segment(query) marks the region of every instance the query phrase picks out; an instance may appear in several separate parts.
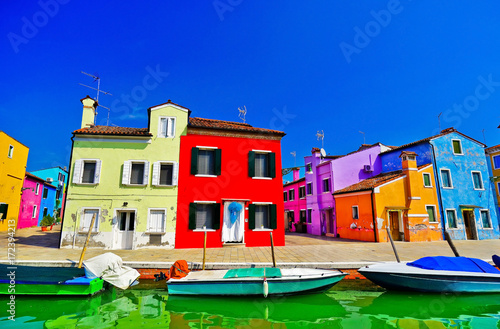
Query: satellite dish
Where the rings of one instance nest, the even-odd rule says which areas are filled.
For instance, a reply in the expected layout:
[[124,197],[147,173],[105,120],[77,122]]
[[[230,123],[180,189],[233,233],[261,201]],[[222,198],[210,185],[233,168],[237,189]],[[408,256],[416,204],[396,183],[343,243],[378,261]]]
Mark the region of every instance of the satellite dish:
[[320,152],[322,158],[326,157],[326,153],[324,149],[322,148],[321,147]]

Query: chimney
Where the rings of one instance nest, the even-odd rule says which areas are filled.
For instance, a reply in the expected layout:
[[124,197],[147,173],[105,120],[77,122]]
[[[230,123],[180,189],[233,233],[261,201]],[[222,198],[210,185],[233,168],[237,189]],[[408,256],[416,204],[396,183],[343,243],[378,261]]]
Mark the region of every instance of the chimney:
[[96,108],[98,105],[97,101],[96,101],[89,96],[87,95],[86,97],[80,100],[82,102],[83,106],[83,112],[82,117],[81,128],[87,128],[95,125]]
[[299,180],[300,178],[300,168],[293,168],[293,181]]
[[418,185],[422,183],[418,181],[418,170],[416,162],[417,153],[410,151],[401,151],[400,157],[402,160],[402,169],[406,176],[406,184],[407,196],[410,202],[415,198],[420,198],[419,191],[420,189]]

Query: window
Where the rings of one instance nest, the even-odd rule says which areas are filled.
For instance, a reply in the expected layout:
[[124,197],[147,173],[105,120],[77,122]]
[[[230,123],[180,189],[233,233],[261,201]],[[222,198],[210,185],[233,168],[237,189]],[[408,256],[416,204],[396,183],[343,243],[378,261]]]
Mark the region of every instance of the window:
[[58,189],[56,192],[56,200],[59,200],[61,196],[61,190]]
[[167,138],[171,138],[175,137],[175,117],[160,117],[159,120],[159,125],[158,136],[160,137]]
[[495,155],[497,156],[493,156],[493,169],[500,169],[500,155]]
[[482,179],[481,172],[477,171],[472,171],[472,177],[474,189],[479,190],[480,190],[484,189]]
[[426,208],[426,210],[429,216],[429,223],[433,223],[437,222],[436,214],[436,210],[434,205],[427,205]]
[[311,163],[307,163],[306,166],[306,172],[312,172],[312,165]]
[[8,157],[11,158],[12,158],[13,154],[14,146],[10,145],[9,144]]
[[148,230],[146,230],[150,233],[163,233],[165,232],[166,220],[166,209],[149,209],[148,224]]
[[307,183],[306,185],[307,191],[307,195],[312,195],[312,183]]
[[451,177],[451,173],[449,169],[441,169],[441,175],[443,188],[453,188]]
[[125,211],[121,211],[119,212],[118,213],[118,221],[119,219],[118,225],[118,229],[121,231],[134,231],[135,227],[135,212]]
[[46,207],[44,207],[43,212],[42,218],[46,216],[47,216],[48,212],[48,208]]
[[249,151],[249,177],[256,178],[276,178],[276,166],[275,153],[264,151]]
[[90,226],[92,222],[92,218],[95,216],[94,226],[92,228],[92,232],[98,232],[99,216],[100,209],[83,209],[80,226],[80,232],[88,232]]
[[307,209],[307,221],[308,223],[312,223],[312,209]]
[[58,181],[62,181],[61,176],[63,175],[60,173],[58,173]]
[[481,220],[482,220],[483,228],[487,228],[490,229],[492,228],[491,221],[489,214],[489,210],[480,210]]
[[4,203],[0,203],[0,220],[1,218],[3,220],[7,218],[8,204]]
[[287,198],[287,192],[286,191],[284,192],[283,193],[284,200],[285,202],[288,201]]
[[289,195],[289,201],[294,201],[295,199],[295,193],[294,189],[291,189],[288,191]]
[[301,223],[305,223],[307,220],[307,215],[306,210],[300,210],[300,221]]
[[330,190],[330,178],[328,178],[323,180],[323,192],[329,192]]
[[299,186],[299,198],[301,199],[305,198],[305,186],[301,186],[300,188]]
[[142,160],[131,160],[129,161],[125,161],[123,166],[122,185],[147,185],[149,178],[149,162]]
[[359,211],[358,206],[352,206],[352,218],[355,219],[359,219]]
[[216,230],[220,229],[220,204],[214,203],[190,203],[189,224],[189,229],[194,230]]
[[457,155],[461,155],[463,154],[462,149],[461,140],[452,140],[453,152],[453,153]]
[[277,229],[277,209],[275,204],[249,204],[249,229]]
[[423,173],[423,177],[424,187],[432,187],[431,176],[431,174],[429,173]]
[[38,195],[39,195],[40,184],[38,182],[36,185],[35,194]]
[[214,148],[204,148],[194,147],[192,149],[191,174],[196,175],[216,176],[221,175],[221,150]]
[[80,159],[75,161],[73,177],[73,184],[98,184],[100,179],[101,164],[101,160],[97,159]]
[[290,222],[290,219],[293,223],[294,221],[294,212],[295,211],[291,210],[287,212],[287,217]]
[[446,213],[448,228],[452,229],[457,228],[457,220],[456,213],[455,209],[448,209],[447,208]]
[[47,199],[48,194],[48,190],[49,189],[45,188],[43,190],[43,199]]
[[64,182],[65,180],[65,175],[60,175],[62,176],[61,181]]
[[32,218],[36,218],[37,216],[37,205],[34,205],[33,208],[32,214]]
[[178,179],[178,162],[166,162],[158,161],[153,164],[153,170],[152,185],[157,186],[176,186]]

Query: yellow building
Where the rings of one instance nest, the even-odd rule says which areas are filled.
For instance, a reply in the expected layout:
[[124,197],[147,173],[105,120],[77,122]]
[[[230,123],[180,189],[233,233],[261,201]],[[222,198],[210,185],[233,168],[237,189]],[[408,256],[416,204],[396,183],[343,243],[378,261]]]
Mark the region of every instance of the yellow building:
[[493,146],[486,149],[485,150],[488,160],[488,165],[491,170],[490,174],[491,174],[497,198],[496,199],[496,206],[500,214],[500,143],[499,145]]
[[[0,130],[0,231],[6,231],[10,228],[16,228],[20,208],[21,194],[28,156],[29,148]],[[10,222],[13,219],[16,223]]]

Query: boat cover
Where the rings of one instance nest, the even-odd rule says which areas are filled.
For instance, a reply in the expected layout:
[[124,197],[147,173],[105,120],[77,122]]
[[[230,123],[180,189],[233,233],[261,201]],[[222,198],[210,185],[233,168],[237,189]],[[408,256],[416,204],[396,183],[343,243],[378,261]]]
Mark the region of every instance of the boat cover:
[[32,266],[14,265],[0,264],[0,283],[9,283],[10,279],[9,275],[13,270],[15,273],[15,277],[16,283],[43,284],[61,284],[68,280],[69,280],[86,275],[84,269],[61,267],[48,267]]
[[424,269],[433,270],[461,271],[470,272],[478,272],[500,274],[500,271],[491,265],[484,261],[479,259],[474,258],[462,257],[456,257],[436,256],[434,257],[425,257],[417,260],[413,262],[407,263],[407,265]]
[[243,268],[241,269],[234,269],[228,270],[224,277],[225,279],[229,278],[248,277],[282,277],[280,268]]
[[105,281],[121,289],[126,289],[132,285],[139,277],[140,273],[136,270],[128,266],[124,266],[120,257],[112,253],[109,252],[90,259],[84,262],[86,277],[91,279],[96,277],[100,277]]

